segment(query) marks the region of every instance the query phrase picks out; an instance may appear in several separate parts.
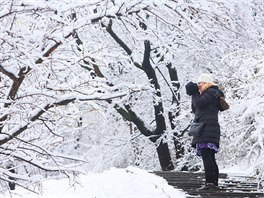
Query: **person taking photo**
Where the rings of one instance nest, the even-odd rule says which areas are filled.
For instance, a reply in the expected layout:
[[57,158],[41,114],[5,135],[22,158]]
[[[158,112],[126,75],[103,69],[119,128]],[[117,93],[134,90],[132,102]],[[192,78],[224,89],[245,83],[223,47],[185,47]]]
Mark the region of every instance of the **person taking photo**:
[[192,147],[196,148],[196,152],[198,156],[201,156],[203,163],[205,174],[205,181],[204,185],[197,190],[210,190],[218,188],[219,168],[216,162],[215,155],[219,151],[220,136],[220,126],[218,120],[218,114],[220,109],[219,102],[219,97],[223,97],[225,95],[223,93],[214,82],[212,76],[206,73],[204,73],[199,76],[197,83],[190,82],[185,85],[187,95],[192,97],[191,105],[193,114],[195,114],[194,121],[199,122],[204,122],[204,125],[200,132],[198,136],[193,136],[192,143],[191,142]]

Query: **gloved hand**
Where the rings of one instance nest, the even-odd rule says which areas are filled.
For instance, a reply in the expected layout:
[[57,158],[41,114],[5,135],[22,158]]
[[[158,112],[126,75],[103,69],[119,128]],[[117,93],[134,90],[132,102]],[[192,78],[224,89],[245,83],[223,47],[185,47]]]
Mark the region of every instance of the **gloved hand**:
[[186,90],[186,94],[190,96],[193,95],[198,92],[198,85],[196,83],[190,82],[185,85]]

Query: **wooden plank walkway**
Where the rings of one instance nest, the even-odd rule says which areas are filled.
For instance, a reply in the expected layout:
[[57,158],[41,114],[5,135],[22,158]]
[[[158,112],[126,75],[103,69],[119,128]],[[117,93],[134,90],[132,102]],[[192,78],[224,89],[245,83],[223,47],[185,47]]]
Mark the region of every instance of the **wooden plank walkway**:
[[221,173],[219,181],[219,189],[215,190],[203,191],[197,191],[197,188],[199,188],[203,185],[204,181],[204,173],[182,172],[169,172],[161,171],[153,173],[162,177],[167,180],[169,184],[176,188],[181,189],[190,195],[188,198],[264,198],[264,193],[257,190],[258,186],[257,182],[255,180],[248,177],[236,176],[229,177],[225,174]]

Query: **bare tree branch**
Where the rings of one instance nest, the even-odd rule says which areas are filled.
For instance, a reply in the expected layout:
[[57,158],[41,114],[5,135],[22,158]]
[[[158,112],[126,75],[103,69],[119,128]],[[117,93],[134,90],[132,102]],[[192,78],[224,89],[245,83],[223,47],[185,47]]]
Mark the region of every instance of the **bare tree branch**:
[[[128,55],[131,55],[132,53],[132,52],[126,44],[113,32],[112,27],[112,23],[113,23],[111,19],[110,20],[110,21],[108,25],[106,27],[107,32],[111,35],[114,40],[125,50]],[[101,24],[104,26],[105,26],[103,23]]]

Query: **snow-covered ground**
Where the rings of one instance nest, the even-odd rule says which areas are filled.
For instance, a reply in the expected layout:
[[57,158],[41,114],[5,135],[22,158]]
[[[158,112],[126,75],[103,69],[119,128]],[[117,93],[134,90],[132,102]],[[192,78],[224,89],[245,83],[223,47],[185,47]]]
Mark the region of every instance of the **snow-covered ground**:
[[77,179],[78,184],[70,185],[69,179],[52,180],[48,180],[43,182],[43,192],[39,195],[26,190],[20,187],[16,187],[14,191],[4,193],[0,195],[0,198],[19,198],[23,197],[28,198],[75,198],[169,198],[186,198],[187,194],[180,190],[176,189],[169,185],[166,180],[160,177],[143,170],[133,167],[129,167],[125,169],[110,168],[112,169],[105,171],[101,173],[92,173],[85,175],[79,176]]

